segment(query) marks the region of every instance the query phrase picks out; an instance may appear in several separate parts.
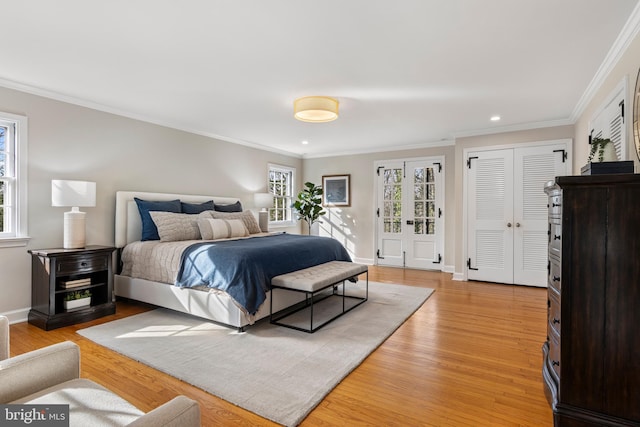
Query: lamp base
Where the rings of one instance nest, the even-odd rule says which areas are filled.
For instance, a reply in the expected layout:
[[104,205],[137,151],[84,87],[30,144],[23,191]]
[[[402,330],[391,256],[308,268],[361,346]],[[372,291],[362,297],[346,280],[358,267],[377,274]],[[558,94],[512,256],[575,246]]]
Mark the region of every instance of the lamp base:
[[64,228],[63,249],[77,249],[84,248],[86,243],[86,232],[85,219],[86,213],[81,211],[75,206],[72,210],[64,213]]
[[258,212],[258,218],[259,226],[262,232],[269,232],[269,215],[268,211],[264,210]]

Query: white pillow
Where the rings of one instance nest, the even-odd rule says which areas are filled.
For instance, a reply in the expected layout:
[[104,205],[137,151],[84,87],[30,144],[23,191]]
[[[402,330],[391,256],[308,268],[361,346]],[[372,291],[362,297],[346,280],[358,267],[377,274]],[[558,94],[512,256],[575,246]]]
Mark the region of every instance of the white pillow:
[[157,211],[150,211],[149,213],[158,230],[158,234],[161,241],[166,242],[172,241],[195,240],[200,239],[200,233],[197,222],[198,215],[194,215]]
[[222,219],[200,218],[197,223],[203,240],[215,240],[224,238],[243,237],[250,235],[242,220],[238,219]]
[[245,226],[250,234],[262,233],[256,218],[252,212],[248,210],[241,212],[228,212],[208,211],[214,219],[227,219],[225,220],[239,219],[243,221]]

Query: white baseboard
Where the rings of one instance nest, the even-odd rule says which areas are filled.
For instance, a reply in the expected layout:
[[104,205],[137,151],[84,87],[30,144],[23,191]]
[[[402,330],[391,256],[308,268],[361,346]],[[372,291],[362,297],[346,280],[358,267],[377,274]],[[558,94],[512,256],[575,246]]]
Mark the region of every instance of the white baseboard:
[[463,273],[455,272],[454,271],[452,278],[452,280],[457,281],[466,281]]
[[28,320],[28,314],[31,308],[26,308],[22,309],[6,312],[0,314],[6,316],[8,319],[10,324],[25,322]]
[[359,258],[355,258],[352,260],[356,263],[367,265],[374,265],[374,260],[372,259]]

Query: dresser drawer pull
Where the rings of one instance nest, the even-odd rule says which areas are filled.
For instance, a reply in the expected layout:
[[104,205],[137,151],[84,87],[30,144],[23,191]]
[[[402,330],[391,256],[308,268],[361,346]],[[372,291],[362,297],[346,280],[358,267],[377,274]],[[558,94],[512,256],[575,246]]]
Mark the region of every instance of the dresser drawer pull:
[[558,276],[553,276],[553,281],[559,282],[560,281],[560,277]]
[[556,318],[554,318],[552,322],[554,324],[559,324],[560,322],[560,320]]
[[561,240],[561,236],[559,235],[554,235],[554,240]]
[[560,366],[560,362],[556,361],[552,361],[552,366]]
[[81,262],[81,264],[79,264],[83,267],[86,267],[88,264],[85,262]]

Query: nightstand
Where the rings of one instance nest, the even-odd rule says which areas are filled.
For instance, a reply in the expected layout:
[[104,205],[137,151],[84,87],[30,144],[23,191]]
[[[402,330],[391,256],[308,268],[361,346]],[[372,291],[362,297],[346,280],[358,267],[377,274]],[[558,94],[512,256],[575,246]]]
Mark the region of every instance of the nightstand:
[[[88,246],[82,249],[54,249],[28,250],[32,257],[32,307],[28,316],[28,322],[45,330],[49,330],[95,319],[107,315],[115,313],[115,304],[113,300],[113,269],[112,254],[116,248],[108,246]],[[83,292],[88,290],[91,294],[90,305],[74,309],[65,309],[64,302],[68,294],[78,291]]]

